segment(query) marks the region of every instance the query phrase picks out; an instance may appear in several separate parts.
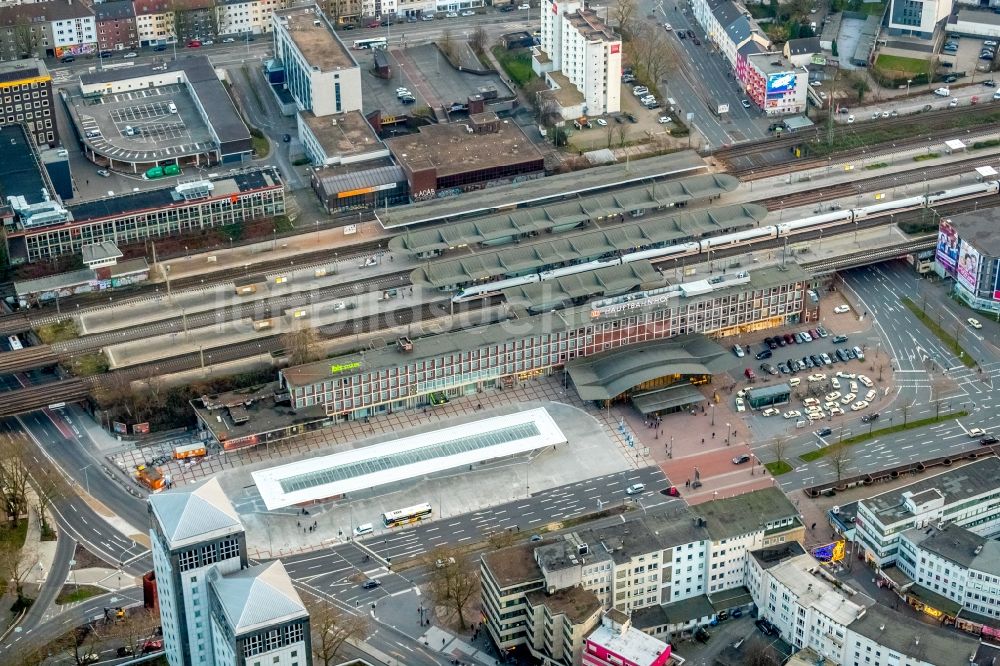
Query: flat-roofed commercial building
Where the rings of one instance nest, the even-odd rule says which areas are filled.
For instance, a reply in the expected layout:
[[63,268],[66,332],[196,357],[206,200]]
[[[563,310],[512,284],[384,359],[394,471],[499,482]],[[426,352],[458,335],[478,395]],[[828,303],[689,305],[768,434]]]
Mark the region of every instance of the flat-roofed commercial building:
[[905,531],[914,528],[924,529],[943,522],[966,528],[981,536],[992,537],[1000,533],[1000,491],[996,483],[1000,475],[1000,458],[988,457],[899,488],[858,502],[855,529],[857,544],[863,548],[867,560],[882,569],[896,562],[900,538]]
[[[689,334],[724,335],[761,330],[803,321],[806,306],[804,298],[808,277],[798,266],[790,265],[784,270],[770,268],[752,272],[747,283],[673,299],[650,298],[596,308],[590,305],[537,315],[517,323],[521,333],[512,334],[502,325],[483,326],[413,340],[412,351],[386,347],[361,354],[352,354],[282,370],[279,379],[290,392],[294,410],[321,405],[327,415],[345,420],[428,405],[438,397],[469,396],[484,388],[511,386],[525,378],[550,374],[578,358]],[[671,366],[664,366],[661,374],[673,374]]]
[[113,240],[119,246],[142,242],[146,239],[195,232],[205,229],[280,215],[285,211],[284,185],[273,166],[262,169],[248,169],[236,174],[212,177],[202,181],[185,182],[176,186],[130,193],[110,198],[82,202],[66,207],[60,217],[34,224],[19,221],[7,234],[7,249],[13,263],[33,262],[61,255],[78,253],[84,245]]
[[954,294],[976,309],[1000,314],[1000,243],[996,231],[1000,216],[995,210],[986,208],[956,215],[940,221],[938,244],[935,255],[939,274],[954,278]]
[[540,151],[515,122],[499,119],[495,113],[486,112],[471,115],[467,124],[450,123],[421,127],[418,133],[386,139],[385,143],[406,174],[412,200],[419,201],[470,190],[478,190],[488,186],[522,181],[544,176],[544,157]]
[[275,55],[284,69],[285,83],[300,111],[310,111],[317,116],[324,116],[362,110],[362,94],[360,68],[329,22],[324,12],[315,5],[275,11],[272,15]]

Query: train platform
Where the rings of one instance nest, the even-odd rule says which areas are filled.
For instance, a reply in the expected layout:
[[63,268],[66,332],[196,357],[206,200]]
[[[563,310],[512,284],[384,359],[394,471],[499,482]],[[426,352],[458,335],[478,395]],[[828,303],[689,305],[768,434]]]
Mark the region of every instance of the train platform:
[[[164,333],[139,340],[107,345],[104,350],[112,368],[120,368],[185,354],[203,353],[202,366],[212,366],[211,353],[204,350],[251,341],[262,336],[275,336],[294,331],[308,323],[311,328],[338,325],[350,331],[349,325],[345,323],[373,316],[383,316],[381,336],[392,340],[398,335],[425,334],[421,324],[404,324],[402,317],[392,313],[401,308],[417,308],[432,300],[440,300],[443,296],[426,292],[415,286],[413,292],[408,289],[381,289],[377,291],[364,291],[354,296],[333,299],[286,308],[277,313],[269,311],[255,317],[251,307],[244,317],[198,327],[189,326],[183,331],[181,323],[163,323]],[[254,321],[268,321],[266,328],[255,328]],[[355,326],[356,335],[361,332]]]
[[[176,292],[169,296],[161,290],[157,296],[129,303],[127,307],[115,307],[112,301],[108,307],[88,310],[78,316],[81,334],[93,334],[173,318],[181,319],[199,313],[236,307],[251,316],[258,311],[262,317],[270,309],[263,304],[272,299],[362,280],[378,281],[384,276],[406,270],[416,265],[414,261],[405,259],[397,260],[382,250],[358,256],[352,256],[298,268],[291,264],[287,270],[275,271],[253,280],[252,290],[238,295],[236,285],[239,281],[212,285],[201,289],[190,289]],[[184,326],[183,321],[174,326]],[[376,263],[367,266],[366,261]]]

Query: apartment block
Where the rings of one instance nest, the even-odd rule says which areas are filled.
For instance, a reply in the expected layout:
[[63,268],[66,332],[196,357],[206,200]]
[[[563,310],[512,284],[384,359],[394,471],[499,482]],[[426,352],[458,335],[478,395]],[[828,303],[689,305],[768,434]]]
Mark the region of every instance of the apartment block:
[[91,55],[97,52],[97,37],[94,13],[89,6],[80,2],[40,2],[28,4],[0,6],[0,60],[13,60],[33,57],[44,58],[55,58]]
[[[890,0],[887,29],[890,36],[909,36],[928,40],[932,39],[938,27],[942,26],[952,12],[954,0]],[[981,2],[978,6],[985,6]]]
[[628,615],[616,610],[612,610],[603,615],[600,625],[586,638],[582,660],[583,666],[667,666],[672,663],[679,663],[683,660],[672,659],[672,649],[670,645],[634,628]]
[[880,569],[896,563],[901,535],[909,529],[922,529],[944,523],[966,528],[975,534],[989,538],[1000,534],[1000,489],[996,481],[1000,476],[1000,458],[988,457],[858,502],[855,524],[855,537],[867,560]]
[[561,3],[551,0],[546,0],[540,4],[541,22],[541,45],[533,50],[533,68],[536,74],[544,77],[550,89],[544,96],[559,107],[562,117],[568,119],[589,115],[600,115],[620,112],[620,100],[622,65],[621,38],[599,18],[596,12],[577,0]]
[[216,0],[215,10],[217,14],[218,35],[244,35],[248,33],[255,35],[268,34],[272,28],[271,12],[287,7],[287,0]]
[[117,0],[110,2],[104,2],[94,5],[97,34],[98,48],[102,51],[118,51],[138,48],[139,42],[136,24],[134,6],[131,0]]
[[137,36],[140,46],[148,46],[167,43],[176,40],[172,4],[169,0],[134,0],[134,8]]

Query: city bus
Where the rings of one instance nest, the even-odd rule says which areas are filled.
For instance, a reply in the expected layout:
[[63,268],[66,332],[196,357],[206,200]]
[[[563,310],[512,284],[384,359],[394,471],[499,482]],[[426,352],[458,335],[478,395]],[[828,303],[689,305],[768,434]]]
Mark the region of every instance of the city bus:
[[368,39],[354,40],[354,49],[381,49],[387,47],[387,38],[372,38]]
[[383,521],[386,527],[394,527],[419,521],[419,520],[432,514],[432,509],[430,503],[421,504],[398,510],[387,512],[383,514]]

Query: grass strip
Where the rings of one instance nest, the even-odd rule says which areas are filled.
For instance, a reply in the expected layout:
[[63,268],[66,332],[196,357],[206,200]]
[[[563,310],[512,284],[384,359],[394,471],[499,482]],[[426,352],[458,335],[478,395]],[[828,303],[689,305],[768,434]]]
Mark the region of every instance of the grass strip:
[[802,454],[799,458],[805,462],[812,462],[833,452],[843,447],[852,445],[890,434],[919,428],[946,420],[961,418],[969,414],[966,410],[941,414],[936,417],[931,417],[910,421],[904,424],[898,424],[852,436],[834,444]]
[[789,472],[793,470],[793,467],[785,461],[780,460],[775,462],[765,463],[764,466],[773,476],[778,476]]
[[906,307],[929,329],[938,337],[945,346],[961,360],[966,367],[975,367],[977,364],[974,358],[965,351],[956,338],[945,331],[939,324],[934,321],[919,307],[908,297],[903,297],[901,300]]

